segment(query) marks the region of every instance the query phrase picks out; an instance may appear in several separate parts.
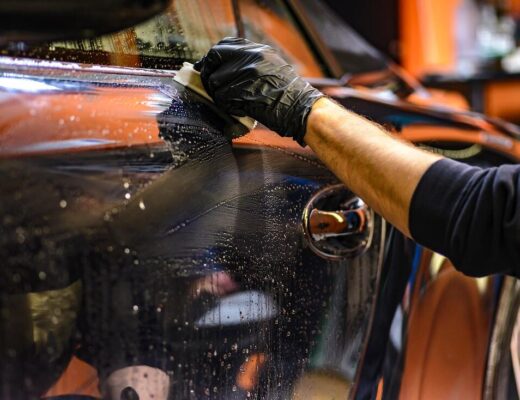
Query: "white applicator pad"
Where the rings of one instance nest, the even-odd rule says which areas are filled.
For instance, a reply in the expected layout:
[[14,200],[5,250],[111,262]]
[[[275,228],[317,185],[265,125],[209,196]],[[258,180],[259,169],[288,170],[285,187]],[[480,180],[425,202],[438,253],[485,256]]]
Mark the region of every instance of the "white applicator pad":
[[[200,73],[193,68],[193,64],[184,61],[182,68],[176,72],[174,79],[177,82],[195,92],[213,103],[213,100],[206,91],[203,85],[200,77]],[[243,117],[231,116],[234,118],[250,130],[254,129],[258,123],[253,118],[247,117]]]

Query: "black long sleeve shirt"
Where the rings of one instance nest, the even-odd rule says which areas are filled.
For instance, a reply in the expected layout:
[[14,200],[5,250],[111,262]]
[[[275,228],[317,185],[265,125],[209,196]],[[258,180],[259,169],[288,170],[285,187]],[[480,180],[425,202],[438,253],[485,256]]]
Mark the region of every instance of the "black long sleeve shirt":
[[468,275],[479,276],[501,273],[520,277],[520,166],[510,165],[484,169],[471,166],[447,159],[442,159],[433,164],[421,179],[414,193],[411,204],[409,218],[410,232],[417,242],[448,257],[457,269]]

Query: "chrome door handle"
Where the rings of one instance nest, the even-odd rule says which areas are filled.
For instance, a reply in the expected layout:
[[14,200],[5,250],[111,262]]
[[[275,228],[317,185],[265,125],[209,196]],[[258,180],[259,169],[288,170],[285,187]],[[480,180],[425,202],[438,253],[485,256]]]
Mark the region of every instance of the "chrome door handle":
[[324,211],[316,209],[312,209],[309,218],[309,231],[315,240],[322,240],[329,237],[333,237],[353,235],[361,233],[366,229],[368,220],[367,212],[367,208],[364,206],[354,210]]
[[327,259],[336,260],[355,257],[363,253],[370,247],[373,234],[373,223],[374,215],[372,210],[359,198],[352,193],[343,185],[334,185],[321,190],[311,198],[304,210],[303,217],[303,227],[304,235],[311,250],[320,256]]

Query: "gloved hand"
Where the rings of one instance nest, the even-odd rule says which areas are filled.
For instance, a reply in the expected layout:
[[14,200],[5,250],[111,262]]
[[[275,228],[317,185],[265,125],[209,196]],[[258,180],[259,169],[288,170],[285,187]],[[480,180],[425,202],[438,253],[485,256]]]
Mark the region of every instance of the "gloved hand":
[[270,46],[254,43],[245,39],[235,38],[225,38],[212,48],[207,55],[195,64],[195,69],[201,72],[201,78],[205,88],[216,104],[232,115],[252,117],[283,136],[290,136],[304,147],[303,138],[305,134],[308,115],[313,105],[323,94],[299,77],[291,66]]

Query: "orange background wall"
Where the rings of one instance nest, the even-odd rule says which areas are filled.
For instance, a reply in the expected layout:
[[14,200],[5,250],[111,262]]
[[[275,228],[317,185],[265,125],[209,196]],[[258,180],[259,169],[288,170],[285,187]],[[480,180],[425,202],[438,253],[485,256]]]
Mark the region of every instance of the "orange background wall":
[[426,72],[442,72],[452,70],[455,64],[455,56],[456,52],[455,45],[454,23],[456,10],[462,0],[400,0],[400,53],[403,67],[413,74],[419,76]]

